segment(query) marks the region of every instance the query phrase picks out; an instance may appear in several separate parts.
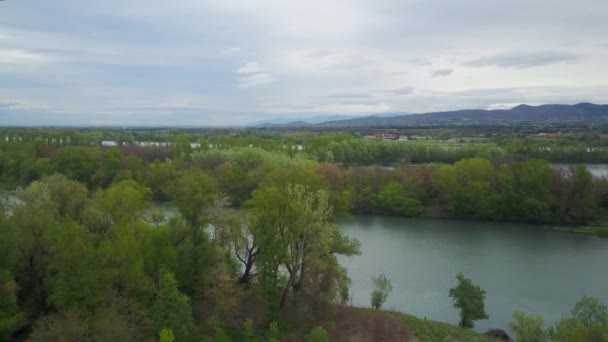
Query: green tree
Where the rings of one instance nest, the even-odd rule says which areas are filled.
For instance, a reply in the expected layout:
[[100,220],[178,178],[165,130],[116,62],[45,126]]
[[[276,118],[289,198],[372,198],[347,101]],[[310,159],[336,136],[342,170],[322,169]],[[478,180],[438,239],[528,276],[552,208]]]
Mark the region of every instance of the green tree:
[[160,333],[160,335],[159,342],[175,342],[175,338],[171,329],[162,329]]
[[23,312],[20,310],[17,299],[17,285],[9,271],[0,268],[0,340],[5,341],[9,341],[15,332],[26,324],[26,318]]
[[326,330],[321,326],[316,326],[318,327],[313,328],[311,332],[305,338],[306,342],[329,342],[329,338]]
[[268,333],[269,342],[279,342],[281,337],[281,331],[279,327],[279,325],[276,321],[272,321],[269,326]]
[[106,289],[107,284],[104,279],[105,273],[102,269],[97,252],[89,239],[85,228],[75,223],[62,224],[62,228],[51,231],[49,235],[50,245],[49,249],[50,255],[50,278],[51,288],[50,301],[56,307],[64,312],[73,309],[79,309],[92,315],[100,304],[101,296]]
[[445,206],[453,215],[461,217],[478,218],[494,218],[496,215],[495,200],[496,194],[492,189],[494,177],[493,165],[487,160],[479,158],[462,159],[453,165],[440,165],[432,178],[435,186],[439,191],[439,198]]
[[214,180],[202,171],[189,171],[177,178],[171,186],[171,193],[175,204],[185,219],[189,222],[191,226],[197,228],[203,226],[207,220],[207,216],[206,209],[210,206],[214,199],[217,192],[217,186]]
[[95,201],[108,222],[115,225],[134,223],[137,220],[142,218],[144,213],[151,205],[151,190],[139,184],[132,180],[125,180],[113,184],[110,188],[98,192],[95,196]]
[[250,319],[246,319],[243,325],[244,330],[244,334],[247,342],[249,342],[253,341],[254,337],[253,321]]
[[[307,282],[318,270],[331,265],[337,265],[336,254],[351,255],[359,253],[359,245],[357,241],[346,238],[332,223],[332,211],[327,193],[322,190],[313,191],[304,185],[290,184],[283,190],[273,187],[255,191],[250,204],[254,209],[254,222],[252,232],[259,246],[260,253],[256,259],[263,283],[273,292],[281,291],[279,307],[283,308],[290,293],[294,301]],[[330,286],[331,291],[336,290],[335,286]]]
[[410,217],[415,217],[420,215],[423,209],[420,201],[407,196],[403,187],[399,182],[392,181],[382,188],[382,189],[378,194],[378,205],[387,213],[393,215],[402,215]]
[[548,336],[544,329],[544,321],[541,315],[529,315],[519,311],[515,311],[513,314],[513,321],[509,323],[509,328],[515,332],[516,340],[519,342],[548,342]]
[[48,297],[49,293],[49,243],[48,239],[49,231],[55,229],[57,224],[54,220],[51,211],[24,205],[16,208],[11,219],[12,224],[17,228],[15,232],[15,242],[16,254],[14,270],[14,277],[19,287],[20,306],[28,316],[34,318],[49,309]]
[[502,208],[500,208],[504,217],[508,219],[514,219],[543,222],[551,219],[550,206],[552,200],[551,195],[550,188],[553,172],[548,162],[544,160],[530,160],[525,162],[508,165],[503,166],[500,173],[500,181],[502,189]]
[[372,277],[373,289],[371,295],[371,304],[373,309],[379,309],[383,306],[387,299],[389,294],[392,290],[392,286],[391,282],[384,274],[380,274],[380,275],[376,277]]
[[47,184],[50,193],[50,197],[56,208],[57,213],[60,217],[67,218],[80,222],[83,220],[85,206],[88,199],[88,189],[82,184],[69,179],[63,175],[59,174],[54,174],[54,175],[44,177],[42,181]]
[[183,135],[176,138],[173,142],[173,147],[175,159],[180,160],[184,160],[189,161],[191,156],[192,152],[191,142],[188,136]]
[[575,223],[585,223],[594,217],[596,208],[595,197],[595,191],[593,183],[593,178],[591,174],[587,169],[585,165],[577,165],[570,168],[570,176],[571,184],[569,194],[569,216],[571,221]]
[[152,281],[145,271],[144,253],[143,252],[145,237],[149,227],[145,223],[141,222],[130,225],[119,226],[109,234],[102,239],[99,246],[100,259],[104,270],[112,288],[120,293],[142,301],[148,298],[152,295]]
[[175,335],[176,341],[190,341],[194,339],[195,335],[195,327],[192,315],[192,311],[189,298],[178,290],[178,284],[173,274],[163,269],[156,285],[156,292],[154,301],[151,310],[151,315],[158,332],[162,329],[170,329]]
[[585,296],[578,301],[574,307],[571,312],[573,318],[578,321],[586,325],[591,326],[597,325],[602,326],[608,327],[608,307],[600,302],[597,298]]
[[571,318],[564,318],[548,329],[548,334],[551,338],[551,341],[560,342],[569,342],[608,341],[608,320],[607,307],[595,298],[591,297],[584,297],[578,301],[573,309]]
[[466,328],[473,328],[475,320],[485,319],[489,318],[485,311],[485,294],[487,293],[478,286],[474,285],[470,279],[465,278],[461,271],[457,276],[458,284],[456,287],[449,289],[449,295],[454,301],[453,306],[460,311],[460,319],[459,326]]

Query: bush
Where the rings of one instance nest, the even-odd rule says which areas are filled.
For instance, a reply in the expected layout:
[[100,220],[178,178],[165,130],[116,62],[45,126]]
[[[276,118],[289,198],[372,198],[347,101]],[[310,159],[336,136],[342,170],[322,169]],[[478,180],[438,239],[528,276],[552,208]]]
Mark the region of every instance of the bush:
[[328,342],[329,338],[327,332],[323,327],[319,326],[313,329],[306,337],[306,342]]
[[513,321],[509,323],[509,328],[515,332],[517,342],[544,342],[548,340],[547,335],[544,330],[544,321],[541,315],[529,315],[519,311],[515,311],[513,314]]
[[372,308],[376,309],[380,309],[385,303],[389,293],[392,291],[392,286],[390,281],[383,273],[377,277],[373,277],[372,281],[374,285],[374,288],[371,295],[371,302]]

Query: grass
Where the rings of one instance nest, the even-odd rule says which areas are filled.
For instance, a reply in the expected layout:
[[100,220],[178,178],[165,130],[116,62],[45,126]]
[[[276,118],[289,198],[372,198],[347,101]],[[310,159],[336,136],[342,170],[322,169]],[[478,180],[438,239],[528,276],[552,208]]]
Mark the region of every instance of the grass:
[[555,231],[565,232],[569,232],[579,234],[596,235],[606,237],[608,237],[608,226],[604,225],[600,226],[588,226],[576,227],[558,226],[551,228]]
[[489,339],[471,330],[464,329],[456,326],[445,323],[422,319],[406,314],[400,314],[401,318],[407,325],[409,330],[417,337],[420,342],[484,342],[488,342]]

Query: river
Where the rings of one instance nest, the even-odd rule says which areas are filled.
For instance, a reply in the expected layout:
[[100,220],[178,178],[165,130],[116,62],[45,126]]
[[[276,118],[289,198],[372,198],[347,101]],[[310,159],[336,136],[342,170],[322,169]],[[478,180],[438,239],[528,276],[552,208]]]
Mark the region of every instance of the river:
[[342,258],[342,264],[347,267],[352,281],[352,303],[357,306],[370,306],[371,277],[383,273],[392,281],[393,291],[389,296],[385,308],[410,313],[420,317],[456,324],[458,320],[458,313],[453,307],[447,292],[456,284],[455,275],[461,271],[487,292],[486,299],[486,310],[490,319],[476,322],[476,330],[484,331],[490,328],[506,328],[515,309],[543,315],[547,323],[552,323],[569,314],[572,307],[584,295],[595,296],[608,305],[608,274],[605,269],[608,258],[608,239],[591,236],[554,232],[540,226],[508,223],[430,219],[413,219],[389,217],[366,217],[356,216],[336,221],[338,225],[346,235],[359,239],[362,245],[362,255],[349,258]]

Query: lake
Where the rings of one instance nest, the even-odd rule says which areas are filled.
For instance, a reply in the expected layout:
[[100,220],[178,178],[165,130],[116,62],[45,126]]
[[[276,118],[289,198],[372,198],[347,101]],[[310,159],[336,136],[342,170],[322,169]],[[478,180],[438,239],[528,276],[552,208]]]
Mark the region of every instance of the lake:
[[552,323],[567,315],[576,302],[584,295],[595,296],[608,305],[608,273],[605,268],[608,257],[608,239],[604,238],[551,231],[540,226],[508,223],[430,219],[414,219],[370,216],[366,217],[357,216],[338,220],[337,224],[344,233],[359,240],[362,245],[362,256],[340,259],[347,268],[352,281],[352,303],[357,306],[370,306],[371,277],[383,273],[392,281],[393,289],[384,307],[435,320],[458,324],[458,313],[452,306],[452,302],[448,295],[449,289],[456,285],[455,275],[460,271],[486,291],[486,311],[491,319],[476,322],[476,330],[484,331],[490,328],[506,328],[514,310],[521,310],[530,313],[542,314],[548,323]]
[[[476,331],[485,332],[489,327],[506,329],[514,310],[543,315],[547,323],[554,323],[564,316],[568,316],[575,303],[584,295],[593,296],[608,304],[608,273],[605,266],[608,261],[608,238],[553,231],[544,226],[526,224],[438,219],[417,219],[377,216],[353,216],[336,220],[336,224],[343,233],[360,241],[362,246],[362,255],[339,260],[346,267],[352,280],[352,305],[370,307],[371,278],[383,272],[392,281],[393,289],[384,307],[434,320],[457,324],[459,317],[448,295],[449,289],[456,285],[456,274],[461,271],[486,291],[486,311],[491,318],[476,322]],[[169,217],[176,214],[176,208],[170,203],[155,203]]]

